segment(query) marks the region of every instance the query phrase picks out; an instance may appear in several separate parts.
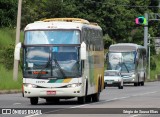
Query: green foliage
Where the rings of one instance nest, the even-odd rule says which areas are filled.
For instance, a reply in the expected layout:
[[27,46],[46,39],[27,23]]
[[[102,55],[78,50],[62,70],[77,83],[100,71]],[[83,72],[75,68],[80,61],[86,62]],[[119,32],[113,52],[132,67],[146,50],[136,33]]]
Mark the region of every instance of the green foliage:
[[13,78],[12,74],[13,76],[13,71],[11,70],[6,70],[0,63],[0,74],[1,72],[0,79],[0,90],[4,90],[17,89],[21,89],[22,83],[22,75],[20,70],[19,72],[18,81],[15,81],[11,78]]
[[6,69],[7,67],[8,71],[9,69],[13,69],[13,59],[14,45],[13,45],[15,42],[14,43],[15,39],[15,30],[7,28],[2,28],[4,29],[0,29],[0,57],[1,55],[0,60],[0,64],[3,64]]
[[[134,22],[135,18],[139,16],[143,16],[145,12],[150,13],[160,11],[156,7],[152,8],[147,6],[157,6],[158,2],[154,0],[145,0],[145,2],[140,0],[98,0],[100,1],[92,0],[38,0],[23,0],[22,3],[22,10],[21,29],[22,29],[29,23],[39,20],[47,18],[62,17],[77,17],[86,19],[90,21],[91,22],[96,22],[102,27],[104,35],[108,34],[110,38],[116,42],[132,42],[140,44],[143,44],[143,27],[137,27]],[[11,20],[15,22],[18,2],[17,0],[1,0],[0,5],[2,5],[2,8],[0,10],[1,15],[3,18],[1,17],[1,24],[5,26],[9,26],[7,22],[11,22],[11,25],[15,24],[9,20],[7,19],[12,19],[14,20]],[[152,36],[160,35],[159,27],[160,26],[156,24],[158,23],[150,22],[150,26],[153,26],[153,30],[149,31],[149,33],[153,34]],[[8,14],[10,15],[4,15],[4,13]],[[133,34],[134,30],[135,31],[137,32]],[[138,7],[141,6],[143,7]],[[5,23],[2,22],[4,21]]]
[[154,57],[152,56],[151,55],[150,62],[150,69],[155,70],[156,70],[156,61]]
[[106,36],[105,34],[103,38],[104,42],[104,48],[107,49],[108,49],[110,45],[115,43],[109,36],[107,33]]
[[0,28],[0,50],[4,47],[10,44],[13,44],[15,40],[15,33],[16,33],[14,29],[6,28],[2,28],[4,29]]
[[16,23],[17,9],[17,0],[0,0],[0,7],[1,5],[0,10],[0,27],[14,27]]
[[13,69],[14,53],[14,45],[13,44],[5,47],[4,47],[2,52],[1,53],[1,61],[5,67],[5,68],[9,70]]
[[[15,29],[5,28],[1,28],[0,31],[0,57],[1,55],[0,60],[0,64],[3,65],[4,65],[4,67],[8,70],[14,69],[13,68],[14,52],[15,44],[14,46],[15,42],[16,34],[14,33],[16,33]],[[23,38],[23,33],[21,31],[21,42]]]
[[15,38],[15,29],[5,28],[1,28],[0,31],[0,74],[1,72],[0,77],[0,90],[9,89],[21,89],[22,79],[22,73],[20,68],[19,71],[18,81],[15,81],[11,78],[13,78],[13,70],[12,72],[13,66],[13,58]]
[[150,76],[150,80],[155,80],[158,74],[159,76],[160,72],[160,60],[159,62],[160,58],[160,54],[158,55],[154,55],[151,57],[150,70],[151,70],[150,74],[151,72]]
[[29,0],[23,0],[23,1],[22,5],[24,6],[22,10],[21,28],[23,29],[28,23],[31,23],[35,21],[47,18],[59,17],[63,17],[63,12],[62,12],[64,8],[62,2],[58,0],[59,1],[55,0],[33,0],[35,1]]

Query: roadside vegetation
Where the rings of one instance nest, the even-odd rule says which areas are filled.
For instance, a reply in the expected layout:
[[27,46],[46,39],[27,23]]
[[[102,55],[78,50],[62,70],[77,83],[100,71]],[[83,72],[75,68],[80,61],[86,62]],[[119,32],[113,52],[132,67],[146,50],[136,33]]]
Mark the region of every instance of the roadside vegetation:
[[160,54],[158,55],[152,55],[151,58],[151,63],[150,70],[151,68],[150,75],[150,79],[147,80],[152,81],[158,80],[158,76],[160,76]]
[[13,80],[13,70],[14,50],[15,39],[16,35],[15,37],[16,32],[15,29],[3,28],[1,28],[0,31],[0,90],[18,89],[20,89],[22,85],[22,76],[21,69],[19,69],[19,71],[18,80],[16,81]]

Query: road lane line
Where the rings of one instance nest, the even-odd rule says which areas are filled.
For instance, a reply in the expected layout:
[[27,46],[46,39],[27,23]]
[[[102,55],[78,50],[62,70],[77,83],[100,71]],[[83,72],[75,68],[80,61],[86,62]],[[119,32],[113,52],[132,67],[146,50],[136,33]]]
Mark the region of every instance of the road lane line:
[[12,105],[20,105],[22,103],[15,103]]
[[[144,95],[151,94],[159,92],[160,91],[155,91],[153,92],[148,92],[140,94],[128,96],[124,97],[116,98],[111,99],[98,102],[95,102],[90,105],[94,104],[108,102],[117,100],[126,99],[132,97],[140,96]],[[81,106],[81,105],[80,104],[80,106]]]
[[136,117],[141,115],[142,114],[138,114],[130,116],[131,117]]
[[148,92],[140,94],[132,95],[133,96],[138,96],[150,94],[157,93],[159,91],[155,91],[153,92]]
[[41,115],[39,114],[33,114],[35,115],[30,115],[24,117],[31,117]]

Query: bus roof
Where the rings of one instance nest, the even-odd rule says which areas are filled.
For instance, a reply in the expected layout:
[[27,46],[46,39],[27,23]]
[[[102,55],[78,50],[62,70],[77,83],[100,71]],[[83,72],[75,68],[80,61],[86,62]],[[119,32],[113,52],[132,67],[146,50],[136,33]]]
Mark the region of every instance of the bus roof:
[[145,47],[134,43],[120,43],[116,44],[110,45],[109,50],[111,52],[123,52],[134,51],[140,48],[143,49],[145,49]]
[[96,23],[91,23],[88,21],[84,19],[78,18],[52,18],[50,19],[46,19],[41,21],[37,21],[33,23],[28,24],[25,28],[24,30],[26,31],[27,30],[40,30],[55,29],[78,29],[80,30],[84,27],[95,29],[102,30],[100,26]]

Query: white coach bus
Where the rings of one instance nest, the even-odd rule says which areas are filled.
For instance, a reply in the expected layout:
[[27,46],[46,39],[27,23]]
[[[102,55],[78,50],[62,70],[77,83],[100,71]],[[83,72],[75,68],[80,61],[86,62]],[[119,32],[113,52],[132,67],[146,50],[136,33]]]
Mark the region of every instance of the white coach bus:
[[22,92],[24,97],[30,98],[30,104],[34,105],[38,104],[38,99],[42,98],[46,99],[46,102],[58,102],[62,99],[67,99],[77,97],[79,103],[83,103],[92,101],[94,102],[99,101],[100,92],[104,89],[104,52],[102,36],[102,30],[100,26],[95,23],[91,23],[86,20],[78,18],[53,18],[51,19],[46,19],[42,21],[38,21],[27,25],[24,31],[24,44],[18,43],[15,48],[15,60],[20,60],[20,48],[23,48],[23,88]]
[[138,86],[141,85],[143,86],[147,75],[146,70],[147,65],[146,50],[143,46],[132,43],[117,43],[119,44],[114,44],[109,47],[109,51],[106,58],[107,58],[107,69],[110,70],[119,70],[121,71],[121,75],[123,78],[124,83],[134,83],[134,86]]

